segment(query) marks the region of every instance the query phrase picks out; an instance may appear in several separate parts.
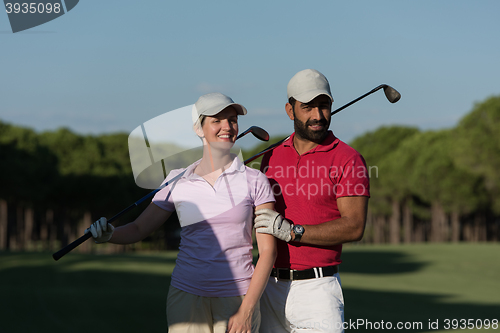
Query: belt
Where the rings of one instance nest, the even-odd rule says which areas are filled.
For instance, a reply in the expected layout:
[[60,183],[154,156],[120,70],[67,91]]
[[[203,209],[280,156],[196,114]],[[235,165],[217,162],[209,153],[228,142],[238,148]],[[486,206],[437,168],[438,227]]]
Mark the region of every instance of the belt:
[[282,268],[273,268],[271,272],[271,276],[277,278],[281,280],[301,280],[306,279],[319,278],[327,276],[332,276],[338,272],[338,265],[334,265],[336,266],[319,267],[303,270],[294,270]]

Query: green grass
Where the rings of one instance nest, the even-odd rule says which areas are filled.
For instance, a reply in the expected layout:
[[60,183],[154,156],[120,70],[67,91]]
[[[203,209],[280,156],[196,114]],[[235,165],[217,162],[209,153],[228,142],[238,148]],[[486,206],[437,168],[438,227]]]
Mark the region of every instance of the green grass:
[[412,331],[427,332],[438,332],[428,329],[429,321],[434,322],[438,319],[440,331],[445,332],[450,330],[444,330],[445,319],[500,319],[500,244],[417,244],[396,246],[387,245],[379,246],[349,246],[345,248],[342,258],[344,262],[340,271],[345,301],[345,320],[367,319],[372,322],[390,321],[394,326],[398,322],[421,322],[423,329]]
[[56,263],[49,254],[12,254],[2,253],[0,257],[0,293],[1,297],[0,332],[4,333],[17,332],[144,332],[167,332],[165,304],[171,274],[177,253],[171,253],[148,255],[127,255],[105,256],[69,254]]
[[[0,253],[0,332],[108,332],[166,332],[165,302],[176,252],[156,253],[158,254],[94,255],[69,254],[56,263],[49,253]],[[428,328],[429,321],[439,320],[439,327],[444,333],[444,319],[500,319],[500,244],[417,244],[405,246],[346,246],[343,255],[344,262],[341,266],[341,276],[344,292],[346,321],[364,319],[373,323],[422,322],[423,329],[401,331],[428,332],[439,332]],[[367,330],[359,328],[350,332]]]

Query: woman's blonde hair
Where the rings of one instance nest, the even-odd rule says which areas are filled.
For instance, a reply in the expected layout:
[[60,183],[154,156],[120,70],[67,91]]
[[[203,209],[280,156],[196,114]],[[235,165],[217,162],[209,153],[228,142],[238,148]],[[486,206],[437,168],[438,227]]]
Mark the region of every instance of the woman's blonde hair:
[[196,122],[193,125],[193,131],[194,129],[195,133],[198,133],[198,131],[202,132],[203,131],[202,129],[203,123],[205,119],[208,116],[204,115],[200,115]]

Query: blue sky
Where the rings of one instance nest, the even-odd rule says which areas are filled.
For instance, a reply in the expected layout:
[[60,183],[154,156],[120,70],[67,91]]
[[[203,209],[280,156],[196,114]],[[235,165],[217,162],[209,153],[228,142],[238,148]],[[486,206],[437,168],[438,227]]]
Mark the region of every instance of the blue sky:
[[[97,134],[121,131],[129,133],[141,124],[158,115],[193,103],[204,93],[221,91],[248,108],[250,114],[240,119],[241,131],[252,125],[262,126],[273,136],[293,133],[293,125],[284,112],[287,82],[298,70],[314,67],[328,77],[335,101],[332,108],[338,108],[382,83],[390,84],[402,93],[402,100],[396,104],[389,104],[381,91],[348,108],[332,118],[331,128],[344,142],[383,125],[402,124],[427,129],[454,127],[459,119],[471,110],[475,102],[500,93],[499,1],[265,1],[242,2],[238,1],[178,1],[82,0],[73,10],[57,19],[24,32],[12,34],[6,13],[0,15],[0,120],[42,131],[65,126],[76,132]],[[257,141],[245,137],[240,144],[244,147],[253,146]],[[194,134],[186,128],[186,136]]]

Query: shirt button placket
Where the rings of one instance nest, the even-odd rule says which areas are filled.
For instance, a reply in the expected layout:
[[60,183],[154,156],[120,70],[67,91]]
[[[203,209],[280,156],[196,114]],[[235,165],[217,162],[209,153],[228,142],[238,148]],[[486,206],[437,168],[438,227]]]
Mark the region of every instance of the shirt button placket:
[[299,155],[297,158],[297,160],[295,172],[295,178],[297,179],[299,175],[299,168],[301,160],[301,156]]

